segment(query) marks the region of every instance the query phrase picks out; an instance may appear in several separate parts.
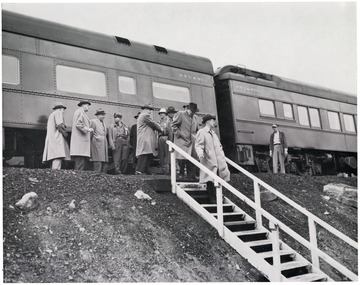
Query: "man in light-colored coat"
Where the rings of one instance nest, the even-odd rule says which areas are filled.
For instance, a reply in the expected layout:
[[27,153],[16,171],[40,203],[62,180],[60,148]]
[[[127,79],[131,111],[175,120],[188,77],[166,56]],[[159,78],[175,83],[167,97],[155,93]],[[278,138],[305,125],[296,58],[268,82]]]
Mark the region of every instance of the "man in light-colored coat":
[[[190,102],[187,107],[184,111],[180,111],[176,113],[173,119],[172,126],[174,133],[174,143],[190,155],[196,158],[196,154],[194,150],[194,146],[195,138],[197,132],[199,128],[199,119],[195,113],[199,111],[196,103]],[[178,160],[180,168],[180,179],[184,176],[185,168],[186,163],[187,177],[191,180],[195,180],[195,172],[192,163],[186,160],[183,156],[176,152],[176,157]]]
[[80,101],[78,104],[79,108],[74,112],[72,130],[70,148],[70,155],[74,158],[75,162],[75,170],[84,170],[85,166],[86,159],[90,158],[90,134],[94,131],[90,126],[90,120],[86,114],[89,111],[91,103],[87,101]]
[[142,106],[142,111],[137,120],[137,142],[136,155],[138,158],[135,174],[151,174],[150,166],[151,160],[153,155],[156,155],[155,147],[157,138],[155,132],[156,131],[161,132],[163,131],[159,124],[153,120],[150,116],[151,112],[154,108],[149,104]]
[[45,141],[45,145],[43,155],[43,162],[48,161],[52,161],[51,169],[61,169],[61,165],[63,160],[70,160],[70,156],[69,147],[65,137],[67,137],[66,127],[64,121],[63,114],[66,108],[61,102],[56,102],[53,108],[54,111],[50,114],[48,119],[47,126],[47,133]]
[[159,149],[159,158],[161,166],[165,174],[169,174],[169,167],[170,159],[169,148],[166,142],[168,139],[168,122],[167,111],[165,108],[161,108],[159,112],[160,118],[159,124],[164,131],[163,133],[159,133],[158,147]]
[[[221,178],[226,181],[230,181],[230,173],[226,162],[225,157],[222,146],[219,139],[213,129],[215,125],[215,121],[216,117],[207,113],[203,118],[203,123],[205,126],[203,129],[199,130],[196,136],[195,149],[201,163]],[[207,189],[211,203],[216,203],[216,190],[214,186],[214,181],[209,175],[202,171],[200,171],[200,178],[199,183],[207,183]]]
[[90,127],[94,130],[91,136],[91,157],[90,159],[93,163],[93,170],[97,172],[106,172],[107,168],[108,156],[108,144],[106,136],[107,134],[107,130],[104,121],[105,115],[105,111],[99,108],[94,115],[98,118],[90,120]]

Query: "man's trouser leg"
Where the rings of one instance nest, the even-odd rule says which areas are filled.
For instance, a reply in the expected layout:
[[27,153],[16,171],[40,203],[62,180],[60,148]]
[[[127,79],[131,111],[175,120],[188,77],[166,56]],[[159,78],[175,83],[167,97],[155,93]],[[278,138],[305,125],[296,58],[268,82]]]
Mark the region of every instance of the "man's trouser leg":
[[209,197],[211,205],[212,204],[216,204],[216,189],[213,182],[209,181],[207,183],[207,190]]
[[169,155],[168,144],[167,146],[166,142],[168,138],[167,136],[162,136],[160,137],[159,138],[159,155],[160,163],[164,171],[167,172],[169,171],[169,161],[170,163]]
[[93,171],[97,172],[101,172],[102,170],[102,162],[100,161],[93,161]]
[[120,167],[121,173],[126,173],[128,170],[129,159],[130,149],[128,142],[126,140],[122,139],[121,154]]
[[279,153],[279,157],[280,165],[281,173],[285,174],[285,162],[284,164],[285,159],[285,155],[284,155],[282,147],[281,146]]
[[86,157],[82,156],[76,156],[74,157],[75,165],[74,169],[77,170],[83,170],[85,169],[85,165]]
[[136,171],[138,171],[142,173],[145,173],[146,172],[147,164],[147,155],[139,155],[138,158],[136,166]]
[[186,161],[187,177],[190,178],[195,178],[195,171],[194,166],[191,161],[186,160]]
[[178,159],[179,169],[179,175],[184,176],[185,172],[185,168],[186,160],[182,159]]
[[51,167],[52,169],[57,170],[61,169],[62,161],[64,159],[60,158],[59,158],[52,160],[52,164],[51,162],[52,167]]
[[278,165],[279,155],[280,145],[274,145],[273,158],[273,173],[278,173]]
[[120,138],[117,138],[115,141],[115,150],[113,150],[113,158],[114,162],[115,172],[120,173],[121,173],[120,167],[121,155],[121,142]]

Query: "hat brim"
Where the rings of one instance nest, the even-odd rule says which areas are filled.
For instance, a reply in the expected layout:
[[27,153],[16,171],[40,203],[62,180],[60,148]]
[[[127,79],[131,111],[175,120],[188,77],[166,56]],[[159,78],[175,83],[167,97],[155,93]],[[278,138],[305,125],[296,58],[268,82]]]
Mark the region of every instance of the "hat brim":
[[91,105],[91,103],[86,101],[83,101],[77,104],[79,107],[85,104]]
[[98,112],[100,113],[95,113],[95,115],[105,115],[107,113],[103,112]]
[[67,107],[59,105],[57,106],[56,106],[52,108],[53,110],[60,109],[61,108],[66,109]]
[[187,108],[194,112],[199,112],[199,109],[198,108],[194,109],[196,108],[192,108],[188,106]]
[[209,120],[213,119],[216,120],[216,117],[214,116],[210,117],[207,117],[205,121],[203,117],[202,124],[204,124]]

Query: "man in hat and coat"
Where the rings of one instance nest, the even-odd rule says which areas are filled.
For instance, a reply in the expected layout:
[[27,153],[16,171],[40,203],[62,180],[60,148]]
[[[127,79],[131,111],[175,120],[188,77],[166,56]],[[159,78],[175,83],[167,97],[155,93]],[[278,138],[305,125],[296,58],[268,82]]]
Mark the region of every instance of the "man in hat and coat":
[[[195,158],[196,158],[196,154],[194,150],[194,146],[195,138],[197,132],[199,128],[199,119],[195,113],[199,111],[196,103],[191,102],[187,105],[186,110],[180,111],[176,113],[173,119],[172,126],[174,133],[174,143],[187,153]],[[185,164],[186,166],[188,179],[195,180],[195,173],[194,168],[191,162],[187,160],[183,156],[176,152],[176,157],[178,161],[180,169],[180,179],[184,176],[185,170]]]
[[[132,125],[130,131],[130,144],[131,150],[132,162],[134,166],[134,168],[137,162],[136,154],[137,140],[137,123],[136,123]],[[141,112],[139,112],[133,117],[137,120]]]
[[43,162],[51,161],[51,169],[61,169],[62,161],[65,160],[70,160],[70,153],[68,144],[65,138],[68,136],[68,135],[65,129],[66,128],[64,120],[63,114],[66,108],[61,102],[56,102],[53,108],[54,111],[50,114],[48,119],[47,126],[47,132],[45,141],[45,145],[43,155]]
[[108,156],[108,144],[106,136],[107,135],[107,131],[106,127],[104,123],[105,114],[106,114],[104,110],[100,108],[96,111],[95,116],[98,118],[90,120],[90,127],[94,130],[91,136],[91,157],[90,159],[93,163],[93,170],[97,172],[106,172],[107,168]]
[[169,141],[174,142],[174,134],[172,128],[173,119],[175,115],[177,112],[174,107],[170,106],[169,106],[167,110],[167,122],[166,131],[168,134],[168,140],[171,140]]
[[114,163],[115,167],[115,173],[117,174],[126,173],[128,168],[129,156],[130,147],[129,142],[129,134],[130,134],[128,126],[122,122],[122,114],[118,113],[114,113],[114,124],[111,124],[109,128],[109,144],[112,150]]
[[275,124],[272,125],[273,131],[273,132],[270,137],[270,157],[272,157],[273,161],[273,173],[278,173],[278,165],[280,161],[280,165],[281,173],[285,174],[285,165],[284,160],[288,153],[287,142],[285,134],[283,132],[279,131],[279,125]]
[[90,126],[90,120],[86,114],[89,111],[91,103],[87,101],[80,101],[78,104],[79,108],[74,112],[72,130],[70,146],[70,154],[75,161],[75,170],[85,170],[85,164],[86,160],[90,157],[90,134],[94,131]]
[[[206,114],[203,118],[202,124],[205,124],[204,128],[198,131],[196,136],[195,149],[201,163],[221,178],[226,181],[230,181],[230,173],[226,162],[225,157],[222,146],[218,137],[213,130],[215,123],[216,117],[210,114]],[[214,181],[209,175],[204,172],[200,170],[200,176],[199,183],[207,183],[207,189],[211,203],[214,204],[216,203],[216,190],[214,185]]]
[[159,151],[159,158],[161,166],[165,174],[169,174],[169,166],[170,160],[168,144],[167,146],[166,142],[168,139],[168,128],[167,130],[168,122],[167,111],[165,108],[161,108],[159,112],[160,118],[159,124],[164,131],[165,132],[159,133],[158,147]]
[[155,147],[157,138],[155,132],[156,131],[161,132],[163,131],[160,125],[151,118],[150,115],[153,108],[150,104],[142,106],[142,111],[137,120],[137,142],[136,155],[138,158],[135,174],[151,174],[150,165],[153,155],[156,155]]

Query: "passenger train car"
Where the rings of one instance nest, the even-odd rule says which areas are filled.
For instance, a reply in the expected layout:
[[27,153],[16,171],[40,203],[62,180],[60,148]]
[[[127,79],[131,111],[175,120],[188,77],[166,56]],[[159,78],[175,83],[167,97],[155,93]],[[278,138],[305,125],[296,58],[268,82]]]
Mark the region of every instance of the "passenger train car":
[[272,75],[254,71],[241,67],[228,65],[218,70],[214,76],[221,138],[226,154],[239,164],[258,171],[269,171],[272,167],[272,163],[269,163],[269,139],[272,132],[271,125],[275,123],[279,125],[281,130],[286,134],[289,150],[287,158],[287,171],[302,174],[317,174],[339,172],[339,171],[356,172],[357,144],[357,98],[348,94],[343,93],[286,79]]
[[271,166],[268,148],[272,123],[278,123],[287,136],[289,147],[289,154],[287,158],[287,171],[303,174],[318,174],[345,171],[356,171],[357,145],[357,122],[356,97],[235,66],[226,66],[214,72],[211,61],[205,58],[171,50],[161,46],[138,43],[122,37],[101,34],[71,27],[2,10],[3,121],[3,149],[4,161],[9,162],[18,157],[23,157],[25,166],[35,168],[44,167],[41,161],[46,133],[47,119],[55,102],[59,101],[66,105],[65,118],[67,130],[71,131],[72,117],[79,101],[85,99],[92,103],[89,118],[95,118],[95,110],[101,107],[106,111],[106,126],[113,122],[113,112],[123,113],[123,120],[129,127],[137,122],[134,118],[143,104],[150,103],[155,107],[154,119],[158,120],[157,110],[164,107],[173,106],[180,111],[185,103],[194,102],[198,104],[200,118],[207,113],[218,115],[220,137],[227,157],[254,171],[271,171]]
[[[107,126],[113,122],[113,112],[122,112],[124,122],[129,126],[136,123],[134,117],[145,103],[151,103],[158,110],[163,107],[173,106],[177,110],[182,110],[185,103],[196,102],[201,114],[214,113],[216,106],[213,84],[213,66],[209,59],[167,49],[161,46],[141,44],[122,37],[104,35],[30,17],[6,11],[2,11],[2,38],[3,52],[2,57],[3,79],[3,145],[5,161],[17,156],[24,156],[26,167],[40,167],[46,132],[47,119],[55,102],[60,101],[67,107],[64,115],[68,131],[71,131],[72,117],[79,101],[85,99],[92,103],[89,113],[90,119],[95,118],[95,109],[102,108],[107,112],[106,121]],[[159,119],[155,110],[154,119]]]

